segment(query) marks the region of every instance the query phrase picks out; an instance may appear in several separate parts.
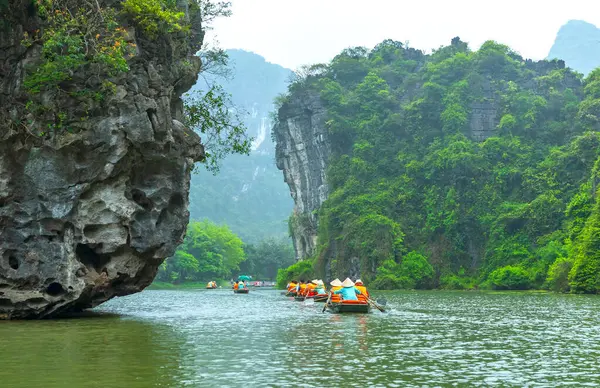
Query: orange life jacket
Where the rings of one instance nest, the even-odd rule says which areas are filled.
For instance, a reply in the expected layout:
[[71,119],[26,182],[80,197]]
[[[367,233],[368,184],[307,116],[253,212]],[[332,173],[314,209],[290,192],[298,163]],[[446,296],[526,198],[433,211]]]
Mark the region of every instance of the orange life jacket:
[[342,299],[340,294],[334,294],[332,293],[344,287],[340,286],[332,286],[331,291],[330,289],[331,295],[331,303],[340,303]]
[[361,286],[355,285],[355,289],[356,288],[362,293],[357,295],[358,299],[366,301],[369,296],[369,294],[365,286]]
[[289,291],[287,292],[291,292],[296,290],[295,289],[297,285],[296,283],[291,282],[287,290]]
[[300,286],[299,294],[301,295],[305,295],[307,287],[308,286],[304,283],[303,282]]
[[235,283],[234,284],[233,289],[235,290],[239,289],[237,288],[239,287],[237,282]]
[[316,287],[316,285],[312,283],[310,283],[307,285],[306,292],[306,296],[309,296],[316,295],[316,292],[314,291]]

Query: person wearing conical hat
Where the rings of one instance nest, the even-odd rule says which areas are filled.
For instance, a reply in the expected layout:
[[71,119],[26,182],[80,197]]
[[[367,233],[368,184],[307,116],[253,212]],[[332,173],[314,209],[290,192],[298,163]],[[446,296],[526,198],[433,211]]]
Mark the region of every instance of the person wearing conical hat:
[[361,279],[357,279],[355,283],[355,287],[359,290],[361,291],[361,295],[357,298],[360,300],[362,300],[364,299],[365,301],[370,297],[368,292]]
[[334,293],[336,291],[341,289],[342,287],[342,282],[337,278],[331,282],[330,283],[331,287],[332,286],[330,291],[331,295],[331,302],[333,303],[337,303],[341,302],[341,296],[338,295]]
[[315,291],[317,295],[321,295],[326,294],[326,289],[325,291],[324,283],[322,280],[318,280],[317,283],[317,287],[316,285]]
[[340,294],[342,298],[342,300],[358,300],[358,299],[357,295],[361,295],[361,291],[357,289],[351,279],[347,278],[342,283],[343,288],[340,289],[334,292],[334,294]]

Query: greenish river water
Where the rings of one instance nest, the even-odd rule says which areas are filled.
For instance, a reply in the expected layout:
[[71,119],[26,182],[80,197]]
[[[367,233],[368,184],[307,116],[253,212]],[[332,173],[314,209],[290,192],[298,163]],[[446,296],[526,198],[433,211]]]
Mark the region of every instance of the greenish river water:
[[230,290],[186,290],[150,291],[110,301],[83,317],[48,321],[0,322],[0,387],[160,387],[297,386],[301,387],[330,386],[408,387],[467,386],[513,386],[517,387],[596,386],[600,383],[600,298],[539,293],[415,292],[377,293],[375,297],[385,296],[392,310],[384,315],[377,311],[367,315],[338,315],[321,312],[322,304],[305,305],[282,296],[279,291],[263,289],[244,295],[233,294]]

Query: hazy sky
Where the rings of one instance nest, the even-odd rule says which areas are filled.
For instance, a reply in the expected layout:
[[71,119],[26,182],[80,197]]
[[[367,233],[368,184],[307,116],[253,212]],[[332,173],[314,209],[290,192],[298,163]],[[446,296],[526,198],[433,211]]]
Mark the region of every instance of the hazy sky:
[[263,56],[269,61],[294,69],[301,65],[328,61],[343,49],[352,46],[362,46],[371,47],[387,38],[403,42],[409,41],[412,47],[429,51],[433,48],[448,44],[454,36],[458,36],[476,50],[484,41],[492,39],[508,45],[526,58],[544,59],[553,43],[557,30],[570,19],[581,19],[600,26],[600,0],[505,0],[499,1],[469,0],[233,0],[233,16],[215,21],[210,39],[216,37],[222,48],[239,48],[255,52]]

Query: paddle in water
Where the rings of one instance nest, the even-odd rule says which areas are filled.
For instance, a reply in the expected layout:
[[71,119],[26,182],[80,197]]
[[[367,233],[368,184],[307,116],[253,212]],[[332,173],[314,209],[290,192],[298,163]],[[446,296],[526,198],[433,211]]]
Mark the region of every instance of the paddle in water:
[[327,307],[327,306],[330,302],[332,294],[332,293],[330,290],[329,296],[322,310],[322,313],[324,313]]
[[371,299],[369,298],[367,298],[368,303],[372,304],[370,305],[376,308],[380,311],[382,312],[386,312],[386,310],[382,307],[380,306]]

